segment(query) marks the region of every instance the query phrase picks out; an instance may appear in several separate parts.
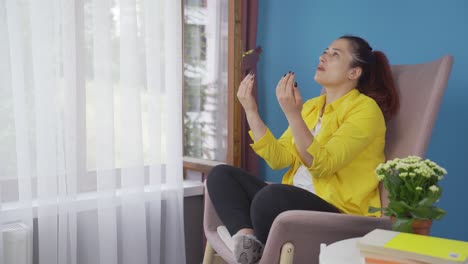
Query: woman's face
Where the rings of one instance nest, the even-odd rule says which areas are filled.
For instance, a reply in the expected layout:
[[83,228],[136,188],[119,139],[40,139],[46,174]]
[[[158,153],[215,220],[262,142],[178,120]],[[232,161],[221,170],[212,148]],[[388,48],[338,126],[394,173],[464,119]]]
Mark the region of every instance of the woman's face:
[[337,86],[345,83],[351,81],[356,81],[360,74],[360,68],[352,68],[350,67],[352,60],[352,55],[349,47],[348,40],[344,39],[337,39],[326,49],[320,57],[318,66],[314,77],[315,81],[324,86]]

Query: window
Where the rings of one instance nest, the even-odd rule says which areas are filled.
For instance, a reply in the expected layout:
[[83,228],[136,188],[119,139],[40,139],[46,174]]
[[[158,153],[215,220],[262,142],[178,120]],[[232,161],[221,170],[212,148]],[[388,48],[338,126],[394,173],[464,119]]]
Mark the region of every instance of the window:
[[228,93],[227,76],[228,48],[227,44],[228,30],[228,1],[184,0],[184,7],[184,128],[184,155],[196,158],[220,161],[226,161],[228,133],[227,97]]

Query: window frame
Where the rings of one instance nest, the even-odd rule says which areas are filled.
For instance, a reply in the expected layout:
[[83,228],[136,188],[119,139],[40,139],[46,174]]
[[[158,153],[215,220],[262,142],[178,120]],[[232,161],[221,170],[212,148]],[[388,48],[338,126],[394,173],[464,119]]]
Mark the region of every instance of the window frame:
[[[227,154],[225,163],[234,166],[240,166],[241,162],[241,141],[242,137],[241,132],[242,113],[241,108],[236,98],[237,89],[236,88],[240,82],[242,71],[242,40],[241,36],[242,32],[242,0],[229,0],[228,3],[228,106],[228,117]],[[189,170],[199,172],[206,175],[214,165],[224,163],[214,161],[190,157],[184,157],[183,165],[184,169],[184,177],[186,177],[186,171]],[[183,13],[184,8],[181,9]],[[183,0],[181,0],[183,5]],[[182,13],[182,18],[184,17]],[[185,86],[183,90],[185,91]]]

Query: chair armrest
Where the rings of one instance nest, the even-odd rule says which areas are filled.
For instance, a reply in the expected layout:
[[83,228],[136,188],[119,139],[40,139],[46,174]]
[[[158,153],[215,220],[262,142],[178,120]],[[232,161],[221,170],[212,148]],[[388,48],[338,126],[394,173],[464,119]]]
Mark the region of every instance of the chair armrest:
[[204,232],[208,242],[217,253],[220,256],[228,263],[237,263],[234,258],[234,256],[230,250],[225,244],[220,237],[217,232],[217,226],[223,225],[217,214],[215,209],[211,201],[208,191],[206,187],[206,180],[205,182],[205,193],[204,197],[205,201],[204,214],[204,223],[203,221],[204,228]]
[[204,183],[205,192],[204,199],[204,227],[205,231],[212,231],[216,232],[218,226],[222,225],[222,223],[218,216],[216,211],[211,201],[208,190],[206,186],[206,180]]
[[360,237],[377,228],[386,229],[391,229],[391,224],[388,218],[380,218],[321,212],[293,210],[281,213],[275,220],[270,230],[269,236],[267,241],[261,263],[275,263],[279,258],[280,249],[284,243],[289,242],[293,243],[295,247],[294,263],[318,263],[318,259],[321,243],[330,244],[340,240],[356,237]]

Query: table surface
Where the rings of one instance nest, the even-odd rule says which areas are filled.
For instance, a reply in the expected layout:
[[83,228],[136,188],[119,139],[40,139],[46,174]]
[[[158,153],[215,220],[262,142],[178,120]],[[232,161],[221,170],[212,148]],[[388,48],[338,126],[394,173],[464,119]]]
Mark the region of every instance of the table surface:
[[331,244],[325,247],[326,248],[322,248],[319,256],[319,260],[320,264],[344,264],[342,263],[351,264],[364,264],[364,259],[360,257],[360,253],[358,248],[356,244],[359,238],[352,238],[350,239],[342,240]]

